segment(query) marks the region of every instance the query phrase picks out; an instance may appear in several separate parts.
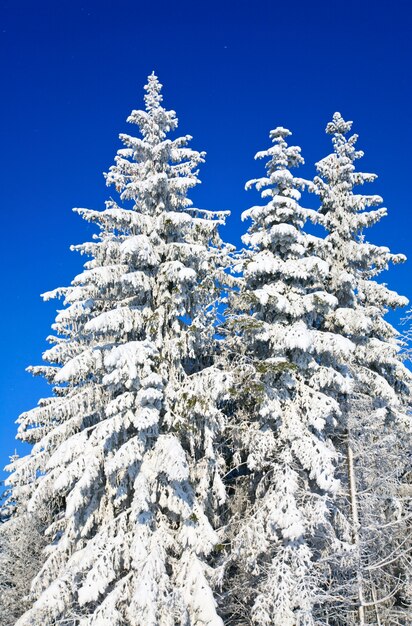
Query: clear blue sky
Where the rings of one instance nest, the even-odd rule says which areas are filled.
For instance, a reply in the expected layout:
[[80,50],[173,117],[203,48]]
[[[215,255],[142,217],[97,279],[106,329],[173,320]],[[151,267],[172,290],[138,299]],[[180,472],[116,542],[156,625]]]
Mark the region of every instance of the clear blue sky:
[[131,109],[142,106],[142,88],[148,75],[154,68],[164,86],[165,105],[176,110],[180,120],[179,132],[194,135],[192,146],[209,154],[200,174],[203,183],[193,196],[197,204],[210,209],[230,209],[233,215],[223,233],[224,239],[237,243],[242,229],[239,214],[258,199],[254,193],[243,191],[245,181],[263,172],[261,163],[253,163],[254,152],[268,146],[268,131],[279,124],[292,129],[294,141],[301,146],[307,163],[301,174],[312,178],[315,162],[331,150],[323,129],[336,109],[355,122],[354,130],[360,134],[359,146],[365,150],[363,168],[380,176],[370,190],[383,196],[390,216],[368,232],[368,239],[407,254],[411,261],[384,276],[391,286],[412,299],[411,275],[412,259],[410,195],[411,167],[411,9],[408,1],[311,1],[279,2],[275,0],[233,1],[128,0],[104,1],[0,0],[0,56],[2,95],[0,99],[1,255],[2,304],[0,309],[1,357],[0,398],[0,466],[4,466],[14,449],[15,420],[21,411],[31,408],[47,390],[46,385],[25,372],[26,365],[39,363],[57,303],[43,304],[38,294],[55,287],[66,285],[81,268],[81,258],[69,251],[69,245],[90,239],[91,228],[70,210],[74,205],[99,209],[113,190],[106,189],[102,175],[111,164],[119,143],[117,135],[128,128],[124,121]]

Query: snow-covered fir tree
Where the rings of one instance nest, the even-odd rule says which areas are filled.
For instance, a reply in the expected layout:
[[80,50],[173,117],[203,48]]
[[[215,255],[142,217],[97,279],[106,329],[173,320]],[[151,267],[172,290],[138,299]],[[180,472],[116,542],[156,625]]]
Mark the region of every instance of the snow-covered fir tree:
[[90,258],[70,286],[45,294],[46,298],[63,296],[65,308],[57,314],[51,348],[43,356],[48,365],[32,368],[33,373],[45,375],[54,386],[54,394],[20,417],[19,438],[34,445],[31,454],[12,463],[10,481],[16,498],[26,501],[28,513],[48,503],[54,515],[47,531],[46,561],[32,583],[32,607],[17,621],[18,626],[177,626],[221,626],[213,595],[214,573],[207,560],[219,541],[216,512],[226,495],[220,475],[224,464],[217,447],[223,428],[223,418],[216,405],[226,375],[213,365],[214,324],[228,248],[223,245],[217,232],[226,215],[194,208],[186,193],[198,183],[197,170],[205,155],[187,147],[191,137],[168,138],[177,126],[176,113],[162,107],[161,85],[153,73],[145,88],[145,110],[134,110],[127,120],[137,126],[141,136],[120,135],[123,145],[106,177],[107,184],[116,186],[123,204],[110,200],[103,211],[76,209],[81,216],[99,228],[94,241],[73,247]]
[[228,409],[229,417],[228,436],[232,450],[231,469],[226,479],[230,486],[228,533],[230,552],[222,597],[222,606],[227,608],[227,624],[266,626],[307,626],[315,624],[315,605],[320,602],[321,581],[316,562],[336,548],[328,513],[339,486],[335,476],[336,451],[324,431],[332,428],[340,414],[339,399],[350,387],[345,364],[353,347],[351,340],[320,328],[339,302],[323,288],[331,269],[317,253],[323,242],[303,232],[302,227],[312,211],[301,206],[301,190],[311,185],[290,171],[304,162],[299,148],[287,145],[288,129],[277,128],[269,134],[274,144],[268,150],[257,153],[256,158],[268,158],[266,176],[249,182],[246,187],[256,187],[268,203],[248,209],[242,217],[251,219],[252,224],[242,241],[249,246],[240,265],[244,275],[229,303],[226,346],[227,357],[235,377]]
[[405,478],[410,470],[410,417],[406,414],[412,376],[402,363],[398,333],[384,318],[386,311],[406,304],[407,300],[376,281],[375,277],[392,263],[403,262],[404,256],[391,254],[388,248],[367,243],[362,232],[386,215],[386,208],[376,208],[383,202],[379,196],[357,193],[356,187],[375,180],[375,174],[356,172],[355,161],[364,154],[356,148],[357,135],[348,136],[352,123],[346,121],[337,112],[325,131],[332,136],[333,152],[317,164],[319,176],[314,181],[321,200],[321,207],[315,220],[326,229],[327,235],[320,253],[331,269],[325,287],[338,300],[338,306],[329,313],[324,327],[349,339],[354,347],[348,365],[353,383],[352,391],[341,405],[342,415],[332,436],[340,455],[339,475],[342,487],[335,527],[347,547],[329,563],[331,601],[323,615],[326,623],[335,626],[354,624],[403,624],[411,622],[410,587],[411,556],[408,552],[405,538],[410,532],[410,493],[405,484]]

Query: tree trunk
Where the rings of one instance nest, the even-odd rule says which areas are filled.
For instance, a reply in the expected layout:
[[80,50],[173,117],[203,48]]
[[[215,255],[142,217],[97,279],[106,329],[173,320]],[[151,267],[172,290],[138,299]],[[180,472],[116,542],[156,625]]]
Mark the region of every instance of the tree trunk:
[[353,543],[356,549],[357,555],[357,580],[359,605],[358,608],[359,626],[364,626],[365,625],[363,584],[362,575],[360,568],[360,564],[361,560],[360,555],[359,528],[359,521],[357,503],[357,498],[355,474],[353,456],[353,452],[350,445],[349,440],[347,452],[350,495],[353,525],[352,528],[352,533]]

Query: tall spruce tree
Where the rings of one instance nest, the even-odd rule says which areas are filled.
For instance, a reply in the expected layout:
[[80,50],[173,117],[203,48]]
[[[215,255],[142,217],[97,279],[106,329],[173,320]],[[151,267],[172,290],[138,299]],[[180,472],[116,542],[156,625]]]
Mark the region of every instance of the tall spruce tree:
[[252,225],[242,240],[249,246],[240,265],[243,275],[229,302],[226,348],[235,379],[231,392],[228,438],[233,454],[227,479],[230,487],[228,537],[231,548],[222,598],[229,624],[269,626],[315,625],[315,605],[320,602],[321,572],[316,566],[320,557],[337,549],[328,514],[340,483],[335,478],[336,451],[325,432],[333,427],[340,415],[338,400],[348,389],[346,362],[353,347],[351,340],[322,329],[325,319],[338,304],[337,298],[323,289],[330,271],[328,264],[317,254],[324,242],[303,232],[302,227],[312,212],[299,204],[302,189],[312,185],[290,171],[304,162],[299,148],[287,145],[288,129],[277,128],[270,133],[274,146],[257,154],[256,158],[267,158],[267,176],[248,182],[247,187],[255,186],[267,203],[247,210],[242,217],[252,219]]
[[336,112],[325,131],[332,136],[333,152],[317,164],[319,175],[314,182],[322,203],[316,221],[326,229],[327,234],[320,253],[331,269],[325,284],[327,289],[338,300],[338,306],[328,314],[324,328],[348,338],[354,346],[348,365],[353,383],[351,390],[342,403],[342,414],[332,436],[340,457],[339,476],[342,486],[335,521],[336,529],[346,547],[329,562],[331,600],[322,614],[328,625],[339,626],[354,624],[400,624],[412,622],[408,584],[411,565],[406,538],[410,532],[410,493],[405,484],[405,478],[410,470],[410,418],[406,412],[412,376],[402,363],[398,333],[384,318],[386,311],[406,304],[407,300],[376,281],[375,277],[392,263],[404,262],[404,256],[391,254],[387,247],[372,245],[364,239],[363,230],[386,215],[386,208],[375,208],[383,202],[380,196],[357,193],[355,188],[377,178],[374,174],[356,172],[355,161],[364,155],[356,147],[357,135],[348,136],[353,122],[347,122]]
[[16,622],[20,626],[87,626],[218,626],[223,623],[216,611],[212,588],[213,572],[207,561],[219,539],[214,526],[217,508],[226,496],[220,476],[222,464],[217,445],[223,426],[222,415],[216,407],[225,374],[213,366],[214,322],[227,250],[217,232],[226,215],[193,208],[186,193],[198,183],[197,170],[205,155],[187,147],[190,137],[167,138],[177,127],[176,113],[162,107],[161,85],[153,73],[145,88],[145,110],[134,110],[127,120],[139,127],[140,137],[120,135],[123,145],[105,179],[119,191],[123,207],[111,200],[103,211],[75,209],[83,218],[99,227],[94,241],[73,247],[90,258],[71,286],[48,293],[46,297],[64,296],[65,308],[57,314],[51,348],[43,356],[50,365],[33,368],[34,373],[45,375],[54,386],[54,394],[20,417],[19,438],[34,444],[31,454],[11,464],[14,497],[27,502],[29,513],[47,504],[52,512],[45,563],[32,583],[32,607]]

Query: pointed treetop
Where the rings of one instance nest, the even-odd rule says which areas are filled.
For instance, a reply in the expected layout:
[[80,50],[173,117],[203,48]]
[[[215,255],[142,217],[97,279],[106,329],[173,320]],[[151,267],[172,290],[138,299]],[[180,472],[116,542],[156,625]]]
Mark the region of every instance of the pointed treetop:
[[[269,157],[270,159],[266,164],[266,168],[270,176],[276,171],[293,168],[305,163],[298,146],[289,146],[285,138],[292,135],[291,131],[283,127],[277,127],[270,131],[269,135],[275,145],[264,151],[260,151],[255,155],[255,159],[265,158]],[[248,188],[255,182],[250,180],[245,187]]]
[[359,184],[358,180],[360,176],[363,182],[375,180],[376,176],[368,174],[354,174],[354,161],[364,156],[363,150],[357,150],[355,146],[359,136],[355,133],[347,138],[346,134],[351,130],[353,121],[345,121],[339,112],[335,112],[332,121],[328,123],[325,130],[327,134],[332,135],[332,142],[334,149],[333,153],[316,163],[317,170],[323,176],[330,180],[336,179],[336,166],[340,173],[338,177],[347,180],[347,177],[356,176],[350,183],[350,190],[354,184]]
[[284,138],[288,136],[292,135],[291,131],[283,127],[276,127],[276,128],[270,131],[269,135],[272,140],[275,141],[279,138]]
[[[137,202],[135,209],[143,213],[154,214],[166,206],[174,210],[192,205],[186,193],[199,182],[197,175],[197,166],[204,161],[204,154],[187,148],[191,136],[187,135],[167,140],[168,133],[172,132],[178,127],[178,120],[174,110],[168,110],[162,105],[161,84],[153,71],[145,84],[144,109],[133,110],[126,120],[139,128],[139,137],[123,133],[119,136],[124,146],[119,150],[115,158],[115,165],[111,166],[106,176],[106,185],[114,184],[122,200],[133,200]],[[168,183],[169,177],[172,183]]]
[[[294,175],[290,170],[305,163],[299,146],[289,146],[286,139],[292,132],[283,127],[277,127],[269,133],[274,145],[267,149],[256,154],[255,159],[269,158],[265,165],[267,175],[262,177],[248,181],[245,186],[246,190],[255,187],[260,193],[262,198],[269,198],[268,204],[264,207],[252,207],[242,213],[242,220],[251,218],[254,223],[251,228],[253,232],[259,222],[259,228],[268,229],[268,215],[279,224],[287,221],[291,223],[297,220],[299,228],[302,226],[306,209],[302,209],[298,204],[301,197],[301,190],[305,188],[311,188],[311,182]],[[242,239],[245,243],[250,241],[249,235],[245,235]]]
[[332,121],[327,124],[326,131],[329,134],[345,134],[351,130],[352,125],[353,121],[345,121],[342,116],[339,112],[335,112]]
[[144,88],[146,92],[144,99],[147,111],[149,112],[154,109],[159,107],[164,97],[161,95],[162,85],[154,72],[148,76],[148,81]]

